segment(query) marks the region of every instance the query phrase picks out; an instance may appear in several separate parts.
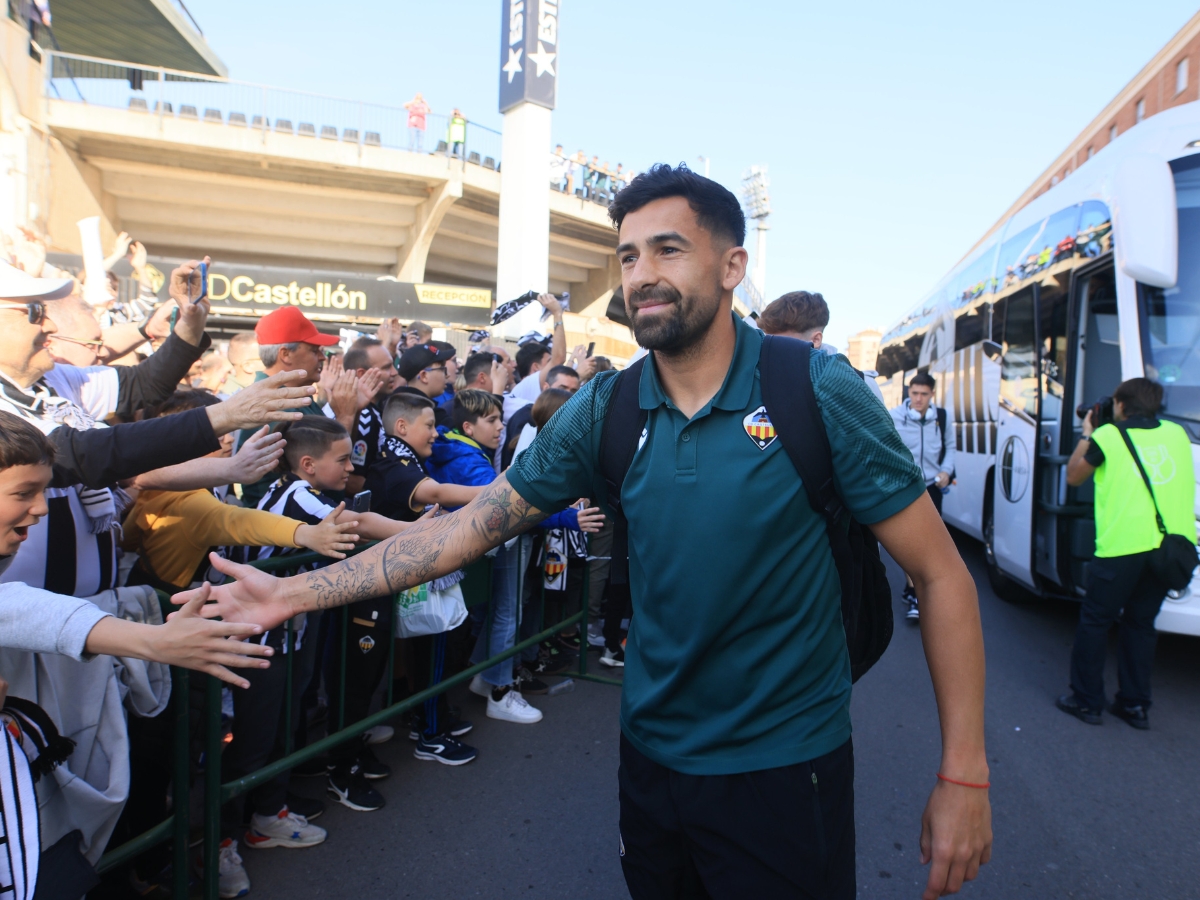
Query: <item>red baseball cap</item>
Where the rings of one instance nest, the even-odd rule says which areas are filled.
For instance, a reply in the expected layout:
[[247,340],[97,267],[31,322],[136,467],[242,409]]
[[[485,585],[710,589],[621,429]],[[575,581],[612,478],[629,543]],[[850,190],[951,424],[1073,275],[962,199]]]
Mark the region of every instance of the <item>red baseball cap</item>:
[[297,307],[285,306],[261,318],[255,326],[255,333],[259,344],[281,344],[302,342],[320,346],[330,346],[339,343],[339,337],[321,333],[303,314]]

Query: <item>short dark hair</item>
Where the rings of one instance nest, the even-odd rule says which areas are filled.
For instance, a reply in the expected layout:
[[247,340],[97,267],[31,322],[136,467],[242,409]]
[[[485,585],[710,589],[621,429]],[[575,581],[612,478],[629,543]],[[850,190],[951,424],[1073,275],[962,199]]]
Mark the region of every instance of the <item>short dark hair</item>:
[[519,377],[523,379],[528,376],[533,365],[542,362],[551,351],[543,343],[536,341],[530,341],[520,347],[517,352],[516,357],[517,370]]
[[402,418],[408,422],[415,421],[421,410],[427,409],[435,410],[435,403],[428,397],[407,391],[400,391],[391,395],[385,403],[381,414],[382,422],[386,432],[391,433],[396,419]]
[[207,390],[203,389],[192,389],[183,391],[176,391],[154,409],[151,417],[158,417],[181,413],[194,409],[217,405],[223,401]]
[[550,419],[572,396],[571,392],[561,389],[552,388],[543,391],[533,405],[531,412],[532,422],[539,431]]
[[683,163],[674,168],[665,163],[659,163],[637,176],[617,194],[608,209],[609,216],[615,227],[619,230],[626,215],[656,200],[677,196],[685,198],[701,226],[714,236],[729,239],[734,246],[743,246],[745,241],[745,216],[737,197],[721,184],[693,172]]
[[909,386],[924,386],[934,390],[936,387],[936,380],[927,372],[921,372],[914,376],[909,382]]
[[0,411],[0,470],[25,465],[35,466],[42,465],[51,466],[55,457],[55,447],[46,435],[26,419],[11,413]]
[[1113,399],[1122,403],[1126,416],[1140,416],[1155,417],[1162,406],[1164,390],[1161,384],[1143,377],[1137,377],[1122,382],[1113,393]]
[[552,368],[546,373],[546,383],[548,384],[554,380],[558,375],[563,375],[577,379],[580,378],[578,371],[570,366],[564,365],[560,365]]
[[494,358],[491,352],[482,351],[470,355],[460,371],[467,385],[472,385],[478,378],[480,372],[488,372],[489,378]]
[[289,469],[294,472],[299,468],[300,461],[304,456],[319,457],[324,455],[334,443],[349,436],[343,425],[335,420],[324,416],[306,415],[301,419],[287,424],[281,431],[287,443],[285,451],[285,459]]
[[383,346],[382,342],[375,338],[365,336],[356,340],[345,353],[343,357],[343,367],[347,370],[366,369],[371,367],[368,352],[370,347],[377,346]]
[[479,418],[489,415],[494,411],[502,412],[502,405],[498,398],[492,392],[476,389],[466,389],[456,393],[453,408],[453,418],[456,429],[461,429],[465,423],[475,423]]
[[830,318],[828,307],[821,293],[813,293],[806,291],[795,291],[784,294],[769,304],[758,318],[758,326],[764,333],[777,334],[788,332],[802,333],[827,327]]

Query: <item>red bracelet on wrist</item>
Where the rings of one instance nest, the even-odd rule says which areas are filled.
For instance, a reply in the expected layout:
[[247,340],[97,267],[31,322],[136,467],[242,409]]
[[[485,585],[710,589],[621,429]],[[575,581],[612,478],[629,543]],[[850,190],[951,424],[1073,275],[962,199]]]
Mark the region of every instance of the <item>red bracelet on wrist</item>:
[[953,784],[970,788],[981,789],[986,789],[990,788],[990,782],[982,783],[970,783],[949,778],[937,772],[937,778],[942,781]]

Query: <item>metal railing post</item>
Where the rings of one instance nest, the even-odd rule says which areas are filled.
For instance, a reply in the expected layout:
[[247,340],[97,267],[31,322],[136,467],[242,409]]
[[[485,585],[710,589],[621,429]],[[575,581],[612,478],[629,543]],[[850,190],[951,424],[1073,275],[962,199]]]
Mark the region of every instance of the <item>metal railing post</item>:
[[203,876],[202,897],[206,900],[218,900],[218,859],[220,839],[221,809],[221,754],[223,738],[221,724],[222,681],[212,676],[205,676],[206,685],[205,706],[205,769],[204,792],[203,855]]
[[166,74],[164,68],[159,67],[157,71],[160,89],[159,90],[158,113],[160,133],[164,130],[165,100],[165,90]]
[[188,669],[172,666],[172,701],[174,708],[173,810],[172,815],[173,857],[172,881],[173,897],[187,897],[190,867],[188,861],[190,818],[190,677]]
[[345,685],[349,614],[349,606],[343,606],[341,610],[341,629],[338,642],[339,656],[339,677],[337,730],[341,731],[345,724],[345,712],[344,708],[346,691]]
[[[294,663],[293,619],[289,619],[286,624],[285,645],[287,649],[286,659],[286,688],[284,712],[285,734],[285,755],[289,755],[293,749],[293,740],[295,728],[293,721],[293,691]],[[306,629],[305,637],[310,640],[315,637],[308,634]]]
[[262,143],[265,145],[267,139],[268,127],[267,104],[267,88],[264,86],[261,90],[261,109],[262,131]]

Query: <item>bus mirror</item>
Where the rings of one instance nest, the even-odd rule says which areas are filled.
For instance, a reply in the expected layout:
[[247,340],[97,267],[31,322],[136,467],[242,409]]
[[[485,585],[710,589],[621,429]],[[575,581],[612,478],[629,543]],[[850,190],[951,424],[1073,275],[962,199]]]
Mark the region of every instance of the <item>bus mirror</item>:
[[1174,181],[1169,165],[1160,158],[1145,154],[1139,154],[1123,159],[1112,176],[1113,234],[1117,267],[1127,276],[1150,286],[1168,288],[1175,285],[1177,278],[1178,244],[1177,214]]
[[1003,349],[1000,344],[990,340],[986,340],[982,342],[982,351],[991,361],[998,361],[1002,355]]

